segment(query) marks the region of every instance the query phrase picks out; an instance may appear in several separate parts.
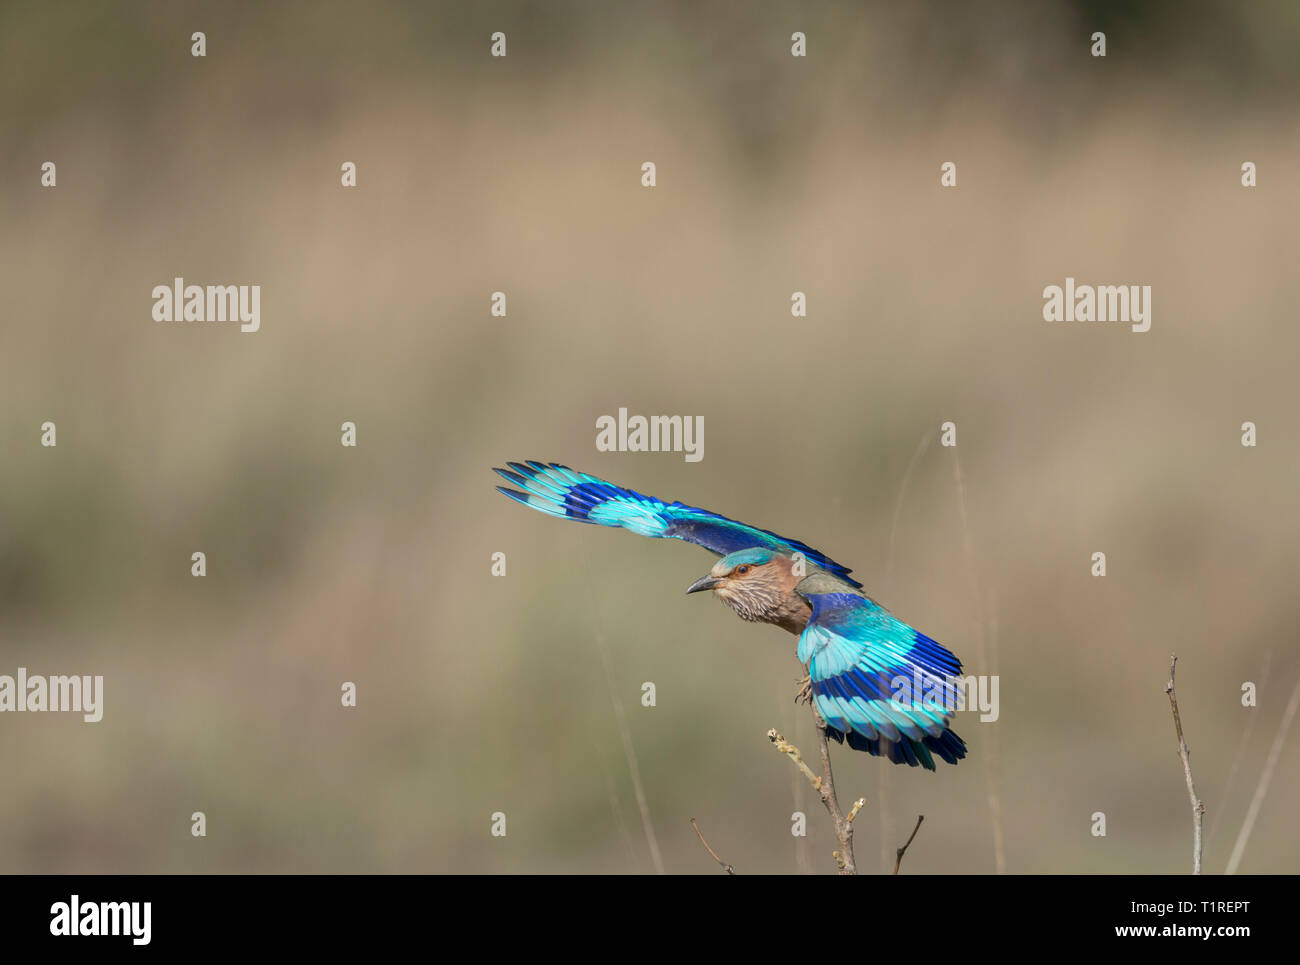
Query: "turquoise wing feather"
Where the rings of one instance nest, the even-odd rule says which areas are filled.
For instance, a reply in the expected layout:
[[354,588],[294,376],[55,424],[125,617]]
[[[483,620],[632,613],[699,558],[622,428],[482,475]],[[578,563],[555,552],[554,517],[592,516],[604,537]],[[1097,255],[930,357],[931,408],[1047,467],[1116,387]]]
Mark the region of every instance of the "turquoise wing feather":
[[798,540],[787,538],[681,502],[667,503],[555,463],[545,464],[531,459],[525,463],[508,462],[509,469],[493,468],[497,473],[519,489],[497,486],[499,492],[525,505],[555,517],[626,529],[647,537],[680,539],[704,547],[720,557],[742,549],[760,547],[788,553],[801,552],[804,558],[856,588],[862,585],[848,576],[851,570]]
[[954,765],[967,754],[965,743],[948,727],[956,707],[961,664],[949,650],[892,616],[882,607],[860,594],[845,592],[804,592],[797,588],[813,609],[798,645],[798,659],[808,664],[814,705],[828,726],[828,736],[874,755],[888,757],[891,761],[935,770],[934,756]]

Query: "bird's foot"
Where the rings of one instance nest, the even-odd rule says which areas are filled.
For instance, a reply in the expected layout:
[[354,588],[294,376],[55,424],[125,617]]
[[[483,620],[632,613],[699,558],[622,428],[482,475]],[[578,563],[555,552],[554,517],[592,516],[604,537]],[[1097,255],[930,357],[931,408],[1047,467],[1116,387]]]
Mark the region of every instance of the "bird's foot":
[[812,694],[811,679],[810,675],[806,675],[798,681],[798,689],[794,699],[796,703],[811,703]]

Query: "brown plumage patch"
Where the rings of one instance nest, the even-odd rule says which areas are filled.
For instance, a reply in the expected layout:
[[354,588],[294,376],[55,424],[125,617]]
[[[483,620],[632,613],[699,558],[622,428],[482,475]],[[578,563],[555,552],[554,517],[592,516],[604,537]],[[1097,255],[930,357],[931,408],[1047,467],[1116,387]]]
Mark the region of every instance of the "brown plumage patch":
[[777,625],[794,634],[802,633],[811,612],[809,604],[793,590],[800,578],[793,573],[793,559],[775,555],[768,563],[739,566],[726,574],[715,573],[721,580],[714,590],[715,594],[743,620]]

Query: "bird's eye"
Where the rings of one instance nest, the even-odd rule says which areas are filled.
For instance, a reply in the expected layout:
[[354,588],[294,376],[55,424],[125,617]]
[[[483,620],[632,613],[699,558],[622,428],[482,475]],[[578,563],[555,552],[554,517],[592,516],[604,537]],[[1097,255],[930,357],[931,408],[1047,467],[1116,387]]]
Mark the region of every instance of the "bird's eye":
[[736,573],[739,575],[744,575],[748,573],[750,569],[750,565],[742,565],[737,568]]

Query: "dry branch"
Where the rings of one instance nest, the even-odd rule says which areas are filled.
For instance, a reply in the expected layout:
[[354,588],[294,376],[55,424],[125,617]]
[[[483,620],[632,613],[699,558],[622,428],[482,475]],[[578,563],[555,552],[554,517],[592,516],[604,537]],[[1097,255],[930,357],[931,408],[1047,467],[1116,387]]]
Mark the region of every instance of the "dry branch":
[[819,795],[833,823],[839,847],[833,854],[840,873],[848,875],[857,874],[853,850],[853,819],[864,803],[865,798],[856,802],[849,817],[845,817],[840,810],[835,791],[825,722],[814,708],[814,721],[817,729],[824,773],[819,776],[807,765],[797,747],[788,743],[774,728],[769,730],[768,737],[778,750],[790,757]]
[[924,819],[924,815],[919,815],[911,834],[905,843],[897,849],[893,872],[894,876],[899,874],[902,859],[915,837]]
[[1170,701],[1177,736],[1179,753],[1183,766],[1193,814],[1194,830],[1193,875],[1200,875],[1202,868],[1202,831],[1205,808],[1195,790],[1190,764],[1190,753],[1184,738],[1174,687],[1174,676],[1177,657],[1171,653],[1171,667],[1169,681],[1165,689]]
[[734,867],[729,863],[723,860],[706,841],[695,819],[691,817],[690,822],[699,839],[706,850],[719,864],[726,873],[730,875],[736,875]]

